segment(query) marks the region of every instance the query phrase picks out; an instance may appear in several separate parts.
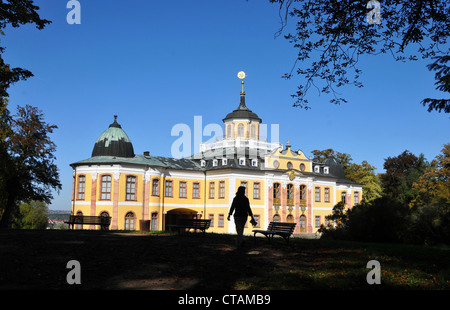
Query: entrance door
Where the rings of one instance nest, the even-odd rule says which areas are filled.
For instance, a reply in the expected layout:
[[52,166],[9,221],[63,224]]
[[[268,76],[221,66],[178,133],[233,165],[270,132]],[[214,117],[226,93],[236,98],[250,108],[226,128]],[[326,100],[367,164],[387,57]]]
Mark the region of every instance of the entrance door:
[[300,233],[306,233],[306,216],[301,214],[299,223],[300,227]]

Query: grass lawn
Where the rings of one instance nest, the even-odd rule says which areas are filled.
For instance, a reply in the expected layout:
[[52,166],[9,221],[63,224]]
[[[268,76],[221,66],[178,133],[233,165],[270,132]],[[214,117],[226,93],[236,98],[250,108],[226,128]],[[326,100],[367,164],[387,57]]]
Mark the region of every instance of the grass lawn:
[[[163,234],[150,234],[90,231],[11,231],[0,231],[0,289],[82,289],[221,290],[312,290],[347,289],[380,290],[410,289],[421,290],[450,289],[450,249],[446,247],[434,247],[344,242],[293,238],[288,245],[282,238],[276,238],[270,243],[263,237],[258,238],[248,237],[243,249],[238,249],[234,246],[235,236],[209,233]],[[69,260],[78,260],[81,266],[81,285],[67,285],[66,276],[70,270],[65,266]],[[369,285],[365,279],[370,270],[366,266],[369,260],[378,260],[381,268],[381,284]]]

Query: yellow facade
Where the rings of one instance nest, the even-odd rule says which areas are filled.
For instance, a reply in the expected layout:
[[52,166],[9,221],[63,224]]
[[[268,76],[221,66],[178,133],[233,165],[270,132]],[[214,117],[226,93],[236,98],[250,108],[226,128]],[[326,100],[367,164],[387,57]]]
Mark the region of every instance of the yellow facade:
[[[135,154],[130,140],[116,120],[104,131],[97,141],[90,158],[71,164],[74,171],[73,186],[72,213],[86,215],[107,215],[112,218],[110,230],[139,230],[141,221],[150,221],[150,230],[166,230],[168,225],[175,224],[180,218],[193,218],[212,219],[209,232],[224,233],[235,233],[234,222],[227,219],[230,206],[239,186],[245,186],[252,210],[258,223],[257,228],[265,229],[271,221],[292,222],[298,223],[294,233],[316,233],[321,224],[326,224],[325,217],[331,214],[334,205],[343,200],[348,209],[362,200],[362,185],[346,180],[342,168],[333,157],[321,163],[315,162],[300,150],[293,150],[289,142],[284,147],[280,144],[260,140],[260,118],[245,106],[245,94],[242,90],[240,106],[223,120],[225,135],[223,141],[202,144],[200,153],[184,159],[178,159]],[[251,233],[253,227],[248,223],[244,233]],[[87,225],[79,229],[100,229]]]

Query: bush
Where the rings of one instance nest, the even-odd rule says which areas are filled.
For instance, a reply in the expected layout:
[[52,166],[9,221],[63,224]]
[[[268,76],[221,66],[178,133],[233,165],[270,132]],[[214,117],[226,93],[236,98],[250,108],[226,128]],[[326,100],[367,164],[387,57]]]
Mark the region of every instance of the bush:
[[[320,228],[324,238],[343,239],[356,241],[377,242],[388,242],[395,243],[402,242],[405,231],[407,227],[407,223],[409,208],[402,204],[387,197],[381,197],[368,203],[364,203],[355,206],[351,209],[340,214],[340,219],[342,223],[341,227],[336,227]],[[327,217],[331,221],[335,220],[341,207],[336,205],[332,216]]]
[[411,212],[410,223],[411,233],[406,241],[410,243],[433,245],[440,244],[450,244],[450,213],[446,210],[449,208],[439,204],[430,204],[414,208]]

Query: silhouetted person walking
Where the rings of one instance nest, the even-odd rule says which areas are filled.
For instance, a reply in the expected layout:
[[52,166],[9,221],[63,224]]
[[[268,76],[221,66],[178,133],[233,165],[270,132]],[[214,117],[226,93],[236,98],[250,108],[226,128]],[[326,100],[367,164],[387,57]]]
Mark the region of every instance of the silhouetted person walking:
[[252,211],[250,207],[249,200],[245,195],[245,187],[240,186],[232,203],[227,219],[230,220],[230,216],[234,214],[234,219],[236,228],[237,236],[237,246],[241,246],[244,240],[243,237],[243,231],[249,215],[250,215],[252,219],[251,221],[252,225],[256,224]]

